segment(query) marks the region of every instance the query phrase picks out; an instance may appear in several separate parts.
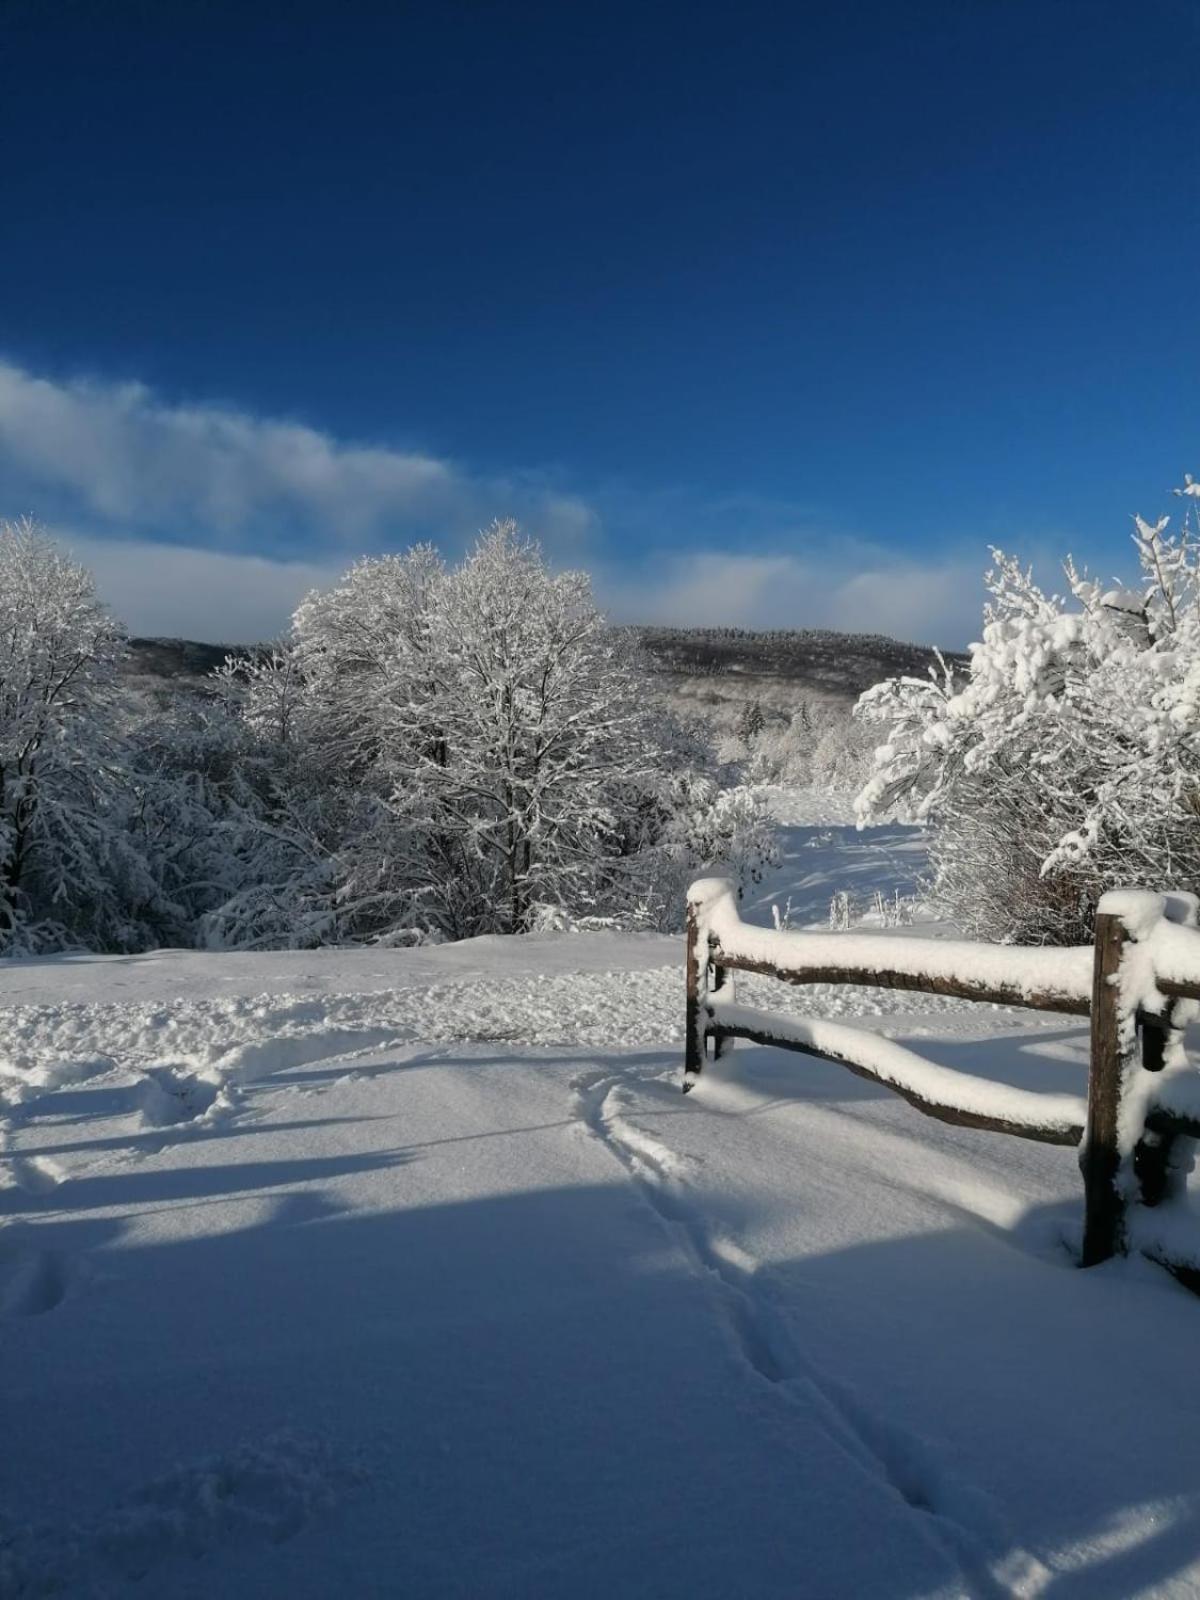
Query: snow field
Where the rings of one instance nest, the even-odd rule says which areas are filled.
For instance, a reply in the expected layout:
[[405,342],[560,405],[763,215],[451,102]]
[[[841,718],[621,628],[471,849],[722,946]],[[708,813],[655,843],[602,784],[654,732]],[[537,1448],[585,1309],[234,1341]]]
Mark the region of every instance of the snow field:
[[[3,969],[0,1020],[0,1401],[10,1445],[0,1458],[0,1596],[108,1597],[549,1596],[1174,1596],[1200,1593],[1200,1403],[1189,1380],[1200,1310],[1166,1275],[1137,1260],[1076,1272],[1082,1193],[1073,1151],[940,1125],[831,1063],[741,1045],[682,1096],[683,940],[583,935],[470,942],[431,949],[20,961]],[[815,1020],[837,1015],[977,1079],[1040,1095],[1079,1095],[1086,1077],[1087,1031],[1072,1019],[871,990],[800,990],[742,977],[738,998]]]

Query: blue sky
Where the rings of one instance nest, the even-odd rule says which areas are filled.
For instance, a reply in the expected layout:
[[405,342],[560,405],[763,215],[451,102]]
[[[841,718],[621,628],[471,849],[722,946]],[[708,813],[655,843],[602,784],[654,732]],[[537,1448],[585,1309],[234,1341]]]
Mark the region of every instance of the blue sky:
[[1190,1],[779,5],[259,4],[6,1],[0,90],[5,246],[0,253],[0,514],[38,514],[96,567],[107,595],[135,629],[235,638],[278,629],[298,595],[366,552],[433,537],[453,552],[492,515],[516,513],[558,562],[588,565],[614,613],[642,620],[861,627],[960,644],[973,630],[989,542],[1047,564],[1068,550],[1107,572],[1124,567],[1129,514],[1173,509],[1168,490],[1199,467],[1197,265],[1200,255],[1200,6]]

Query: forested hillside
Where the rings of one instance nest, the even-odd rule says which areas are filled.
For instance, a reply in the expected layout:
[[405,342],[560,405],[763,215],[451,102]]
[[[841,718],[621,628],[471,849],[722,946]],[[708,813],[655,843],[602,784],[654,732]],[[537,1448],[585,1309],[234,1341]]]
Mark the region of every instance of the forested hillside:
[[[906,643],[879,634],[855,634],[813,629],[753,631],[734,628],[694,628],[642,627],[635,629],[651,667],[677,689],[701,679],[691,693],[741,701],[764,696],[770,703],[787,695],[850,700],[879,681],[898,675],[924,675],[933,658],[932,646]],[[130,641],[129,673],[149,678],[200,679],[217,668],[232,649],[245,647],[180,639],[137,637]],[[945,651],[947,660],[965,663],[965,655]]]

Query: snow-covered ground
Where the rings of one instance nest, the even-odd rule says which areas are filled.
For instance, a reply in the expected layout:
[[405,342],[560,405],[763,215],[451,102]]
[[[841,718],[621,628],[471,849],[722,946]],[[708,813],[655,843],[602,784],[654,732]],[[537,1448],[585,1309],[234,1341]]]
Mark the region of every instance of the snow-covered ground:
[[[926,859],[921,829],[897,824],[860,829],[856,828],[851,796],[764,788],[763,792],[778,825],[780,859],[746,895],[742,910],[747,919],[771,923],[774,905],[791,927],[828,927],[832,900],[841,893],[847,897],[853,919],[869,924],[877,920],[873,905],[877,894],[891,907],[898,896],[909,910],[919,909],[920,882]],[[927,934],[943,931],[926,921],[919,930]]]
[[[682,940],[565,934],[406,951],[78,958],[0,964],[0,1415],[0,1595],[297,1596],[1114,1596],[1200,1593],[1200,1403],[1189,1386],[1200,1304],[1144,1262],[1075,1271],[1081,1193],[1073,1152],[939,1125],[835,1066],[751,1046],[708,1068],[694,1095],[681,1096]],[[751,1003],[855,1019],[944,1063],[1021,1087],[1079,1092],[1085,1078],[1085,1033],[1072,1020],[874,991],[787,991],[746,981]],[[920,838],[902,829],[855,835],[838,813],[794,812],[781,866],[742,914],[768,923],[770,898],[792,895],[794,921],[822,922],[838,888],[911,892],[920,863]]]

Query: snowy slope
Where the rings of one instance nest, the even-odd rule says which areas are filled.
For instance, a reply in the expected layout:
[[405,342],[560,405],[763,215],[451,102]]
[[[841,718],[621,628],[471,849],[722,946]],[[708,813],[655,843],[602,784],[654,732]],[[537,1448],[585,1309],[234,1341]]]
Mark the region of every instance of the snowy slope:
[[[682,948],[673,940],[592,936],[476,941],[439,950],[50,960],[1,966],[0,1413],[0,1596],[644,1595],[1110,1596],[1200,1593],[1200,1430],[1189,1380],[1200,1305],[1145,1264],[1074,1271],[1080,1193],[1073,1152],[938,1125],[832,1065],[741,1047],[681,1097]],[[944,1063],[1021,1087],[1078,1092],[1086,1041],[1071,1020],[866,992],[774,994],[766,983],[746,995],[823,1015],[852,1015]]]

